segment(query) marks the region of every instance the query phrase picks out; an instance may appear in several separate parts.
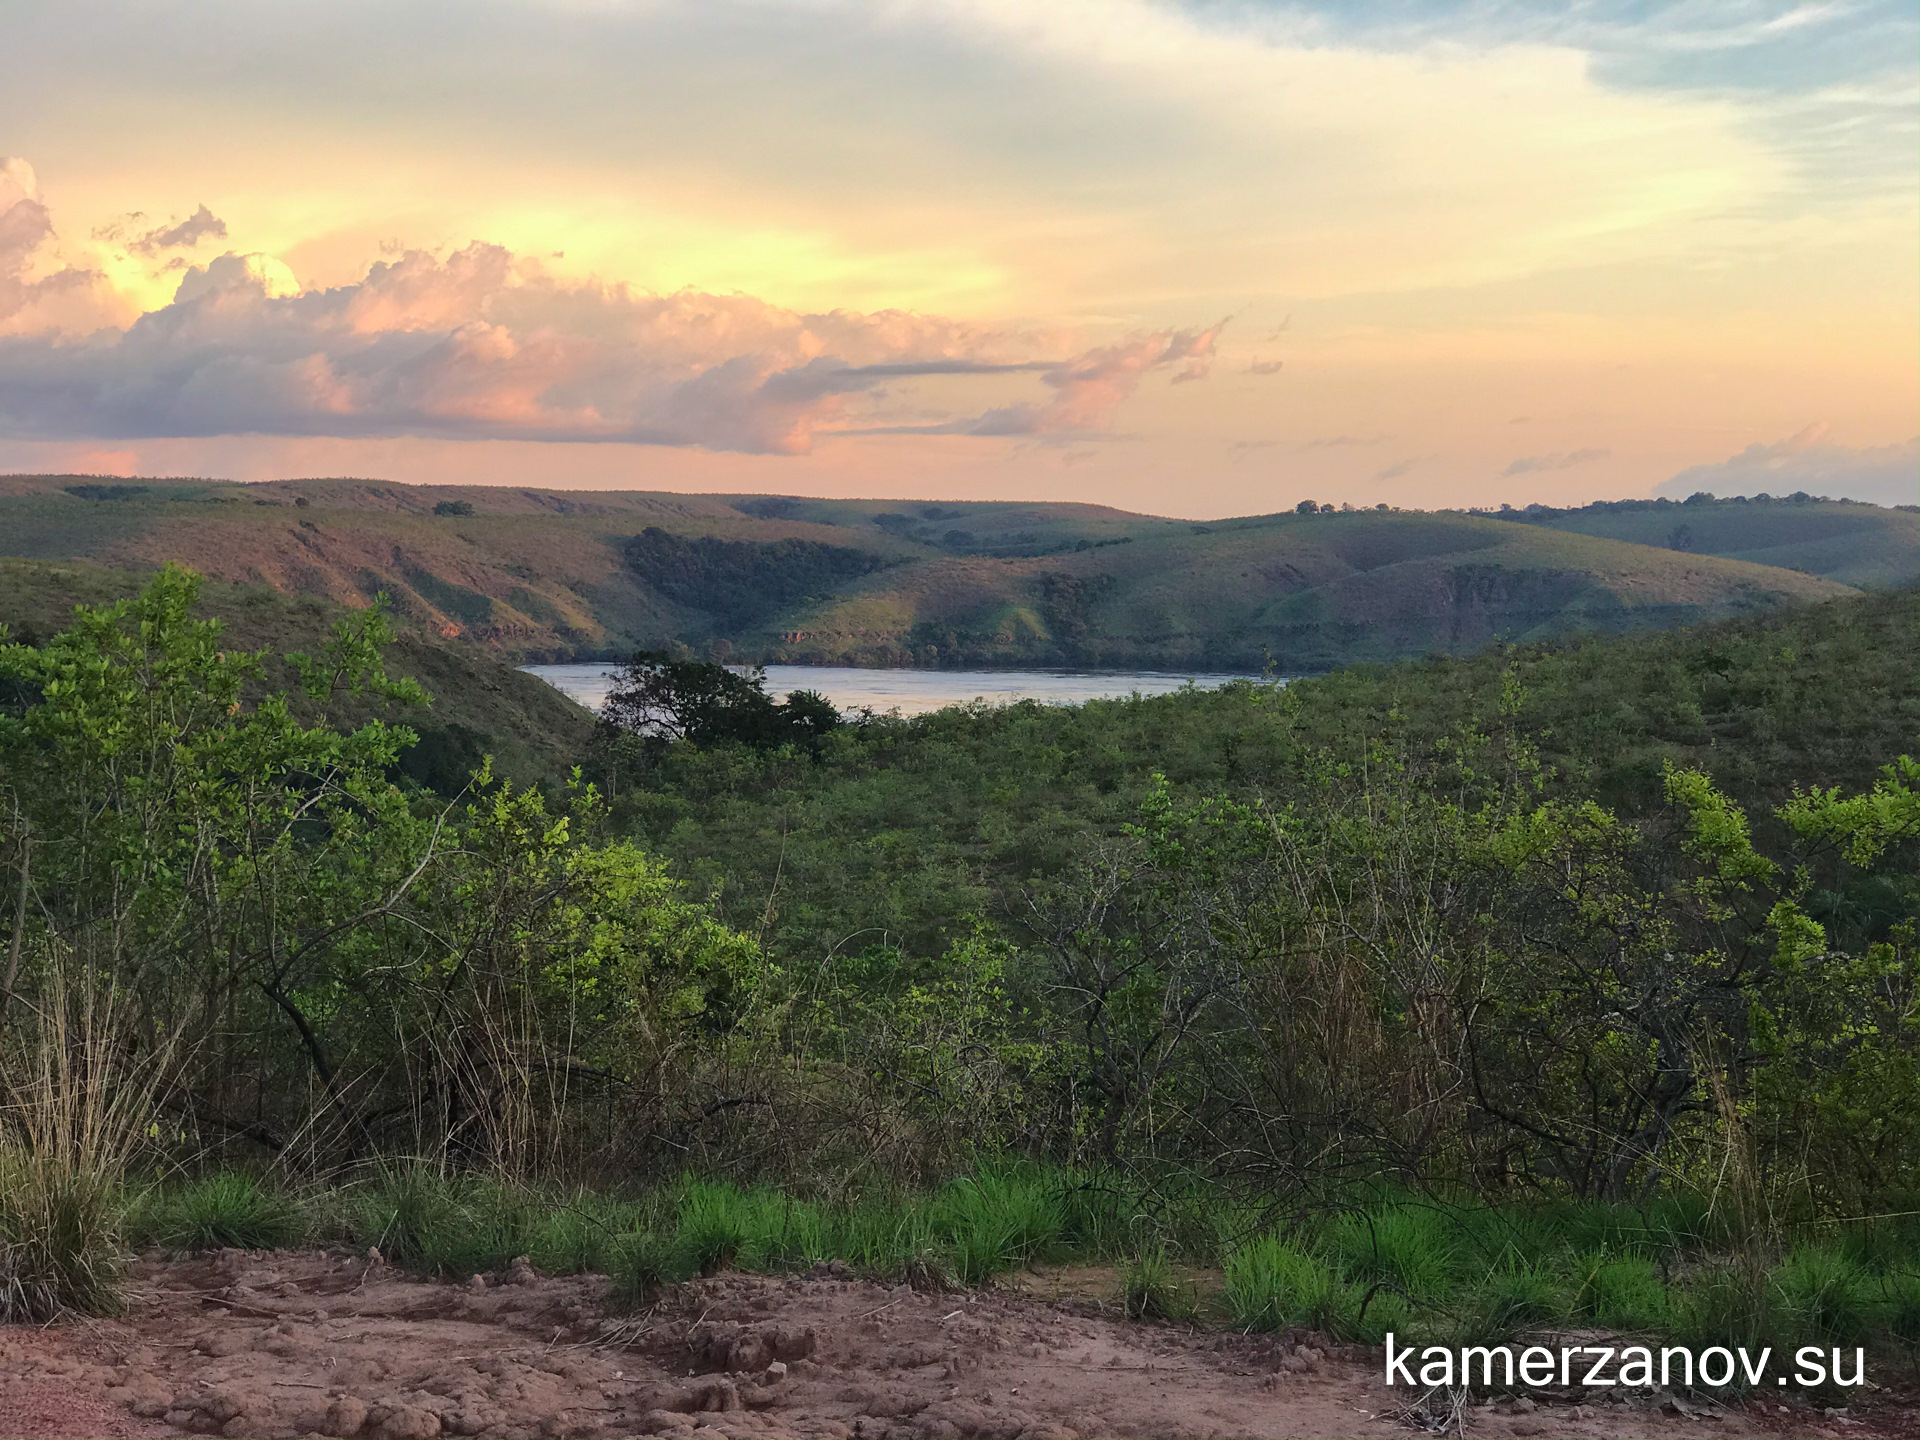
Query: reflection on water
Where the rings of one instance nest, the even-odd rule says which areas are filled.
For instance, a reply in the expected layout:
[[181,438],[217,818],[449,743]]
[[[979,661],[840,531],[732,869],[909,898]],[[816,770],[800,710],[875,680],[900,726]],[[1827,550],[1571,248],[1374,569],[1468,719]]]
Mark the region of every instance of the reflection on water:
[[[1162,672],[960,671],[771,665],[766,668],[766,689],[777,696],[801,689],[819,691],[841,710],[869,709],[915,715],[978,699],[998,704],[1026,698],[1052,704],[1077,704],[1090,699],[1170,693],[1188,684],[1210,689],[1237,678],[1259,678],[1220,673],[1180,674]],[[523,667],[587,707],[597,709],[606,697],[617,668],[603,663],[535,665]]]

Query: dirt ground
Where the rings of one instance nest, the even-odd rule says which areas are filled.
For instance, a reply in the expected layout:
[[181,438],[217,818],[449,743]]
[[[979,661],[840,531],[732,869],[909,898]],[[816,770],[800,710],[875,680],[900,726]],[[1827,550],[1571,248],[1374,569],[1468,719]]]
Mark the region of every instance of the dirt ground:
[[1127,1321],[1071,1273],[977,1294],[932,1294],[874,1284],[829,1266],[797,1279],[727,1275],[678,1288],[642,1315],[608,1308],[602,1279],[542,1279],[524,1265],[462,1284],[421,1281],[361,1255],[227,1252],[193,1261],[141,1264],[132,1311],[120,1320],[0,1330],[0,1435],[14,1440],[219,1434],[232,1437],[359,1436],[374,1440],[655,1436],[681,1440],[818,1437],[834,1440],[1072,1440],[1076,1437],[1411,1437],[1424,1432],[1493,1437],[1912,1436],[1920,1433],[1913,1410],[1886,1399],[1845,1416],[1760,1403],[1728,1411],[1658,1399],[1633,1403],[1517,1402],[1414,1414],[1411,1395],[1382,1385],[1378,1352],[1331,1347],[1306,1335],[1254,1337]]

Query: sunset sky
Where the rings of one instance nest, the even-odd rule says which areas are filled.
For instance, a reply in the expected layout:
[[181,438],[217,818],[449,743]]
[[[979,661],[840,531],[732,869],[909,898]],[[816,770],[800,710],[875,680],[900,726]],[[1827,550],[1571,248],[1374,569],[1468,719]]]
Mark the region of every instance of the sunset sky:
[[1695,488],[1920,499],[1920,26],[1912,0],[1284,4],[1086,0],[580,0],[72,4],[0,8],[0,279],[0,469],[266,477],[355,473],[403,480],[892,497],[1081,499],[1194,518],[1275,510],[1302,498],[1411,506],[1564,503]]

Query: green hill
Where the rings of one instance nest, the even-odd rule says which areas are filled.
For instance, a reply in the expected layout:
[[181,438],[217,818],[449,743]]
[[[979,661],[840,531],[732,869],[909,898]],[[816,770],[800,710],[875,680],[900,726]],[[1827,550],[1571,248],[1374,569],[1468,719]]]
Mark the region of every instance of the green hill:
[[1602,633],[1726,617],[1852,592],[1848,584],[1771,565],[1553,527],[1536,516],[1376,511],[1293,513],[1196,525],[1083,504],[835,501],[487,487],[425,487],[347,479],[241,484],[190,480],[108,481],[94,476],[0,477],[0,554],[140,569],[176,559],[225,580],[357,607],[382,592],[418,633],[473,643],[511,660],[606,657],[676,642],[702,651],[724,640],[740,655],[802,663],[1258,667],[1269,654],[1289,672],[1586,631]]
[[[409,724],[421,737],[404,767],[424,783],[446,792],[457,790],[483,754],[494,754],[498,772],[528,784],[557,784],[585,752],[592,734],[592,716],[543,682],[470,646],[453,644],[403,621],[387,656],[389,673],[418,679],[433,701],[429,707],[384,707],[382,716]],[[58,563],[0,559],[0,618],[16,639],[37,640],[66,628],[75,605],[109,603],[133,595],[144,581],[140,574],[83,563]],[[223,621],[225,633],[239,649],[272,651],[317,650],[344,609],[316,596],[287,596],[267,587],[209,580],[203,588],[199,614]]]
[[1850,592],[1833,582],[1761,566],[1543,530],[1486,517],[1452,514],[1353,512],[1269,517],[1204,525],[1163,525],[1120,545],[1031,559],[941,558],[865,576],[834,598],[795,613],[774,654],[796,661],[988,665],[1055,663],[1148,668],[1254,667],[1270,654],[1284,671],[1314,672],[1354,661],[1472,650],[1496,638],[1520,641],[1579,631],[1610,632],[1717,618]]
[[1891,509],[1857,502],[1815,500],[1804,496],[1767,499],[1632,500],[1600,502],[1572,511],[1533,506],[1507,517],[1564,531],[1758,563],[1823,576],[1863,590],[1910,584],[1920,577],[1920,506]]

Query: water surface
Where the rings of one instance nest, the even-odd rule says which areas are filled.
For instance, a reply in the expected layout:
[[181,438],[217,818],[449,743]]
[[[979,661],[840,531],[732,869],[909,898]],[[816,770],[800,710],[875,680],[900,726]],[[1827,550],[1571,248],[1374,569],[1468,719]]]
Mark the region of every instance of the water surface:
[[[911,716],[978,699],[997,704],[1026,699],[1052,704],[1077,704],[1093,699],[1171,693],[1189,684],[1212,689],[1235,679],[1260,677],[1218,673],[875,669],[850,667],[771,665],[765,669],[767,691],[778,696],[794,690],[817,690],[842,711],[868,709],[882,713],[892,710]],[[593,710],[603,702],[619,669],[605,663],[533,665],[522,667]]]

